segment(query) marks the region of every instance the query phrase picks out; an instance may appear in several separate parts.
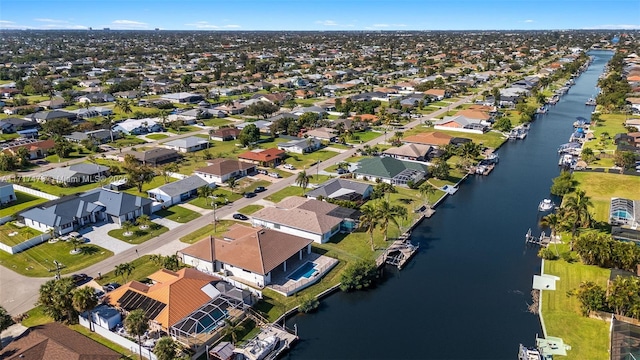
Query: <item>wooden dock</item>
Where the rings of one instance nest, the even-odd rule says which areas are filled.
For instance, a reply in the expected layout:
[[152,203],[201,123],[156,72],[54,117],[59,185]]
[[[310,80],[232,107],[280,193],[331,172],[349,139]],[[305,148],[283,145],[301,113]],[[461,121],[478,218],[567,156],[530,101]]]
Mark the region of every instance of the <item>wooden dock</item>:
[[379,267],[385,264],[395,266],[400,270],[410,258],[417,252],[419,245],[412,244],[409,240],[409,235],[400,238],[392,243],[376,260],[376,265]]
[[540,246],[548,247],[551,242],[551,237],[546,235],[543,231],[539,237],[537,237],[532,235],[531,230],[532,229],[529,229],[525,236],[525,243],[528,244]]

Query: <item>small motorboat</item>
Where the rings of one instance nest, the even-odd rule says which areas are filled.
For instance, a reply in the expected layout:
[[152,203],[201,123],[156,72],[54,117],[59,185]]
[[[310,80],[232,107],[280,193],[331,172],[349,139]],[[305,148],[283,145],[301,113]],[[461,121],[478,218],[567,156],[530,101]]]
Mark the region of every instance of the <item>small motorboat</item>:
[[542,356],[538,350],[534,348],[528,348],[521,344],[520,343],[518,355],[518,360],[542,360]]
[[555,206],[555,204],[549,199],[543,199],[539,204],[538,211],[543,212],[544,212],[552,210]]

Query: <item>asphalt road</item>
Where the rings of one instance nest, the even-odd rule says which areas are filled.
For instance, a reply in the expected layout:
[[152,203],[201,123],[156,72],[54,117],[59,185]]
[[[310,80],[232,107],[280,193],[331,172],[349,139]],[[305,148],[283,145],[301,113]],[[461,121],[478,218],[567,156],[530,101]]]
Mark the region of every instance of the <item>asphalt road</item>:
[[[85,273],[95,278],[99,273],[104,274],[114,269],[116,265],[134,260],[138,257],[147,254],[156,254],[161,247],[165,249],[170,248],[180,249],[188,245],[180,242],[180,238],[208,224],[213,222],[213,210],[211,212],[161,235],[82,270],[77,273]],[[12,315],[23,313],[34,307],[37,301],[39,288],[43,283],[52,278],[34,278],[23,276],[0,265],[0,304]],[[284,188],[294,184],[296,176],[290,176],[270,185],[267,191],[258,194],[253,198],[242,198],[229,205],[217,209],[215,216],[219,219],[232,214],[238,210]],[[313,174],[345,160],[355,154],[358,149],[366,145],[373,146],[384,142],[384,135],[341,153],[306,170],[309,174]],[[419,125],[426,120],[442,115],[447,111],[468,102],[477,95],[473,95],[464,98],[444,108],[410,122],[404,128],[409,129]],[[203,130],[175,136],[150,143],[152,144],[189,136],[199,133],[205,133],[209,130]],[[83,162],[86,159],[78,159],[72,161],[50,165],[59,166]],[[45,170],[44,169],[29,172],[24,175],[33,175]],[[105,154],[119,154],[118,149]],[[127,151],[131,148],[121,149]]]

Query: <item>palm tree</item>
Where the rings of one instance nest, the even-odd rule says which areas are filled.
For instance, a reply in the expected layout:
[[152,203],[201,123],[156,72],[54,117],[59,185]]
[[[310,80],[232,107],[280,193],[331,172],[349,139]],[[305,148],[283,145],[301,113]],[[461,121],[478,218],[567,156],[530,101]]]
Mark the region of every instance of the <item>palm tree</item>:
[[563,207],[567,210],[568,214],[573,216],[572,234],[572,244],[577,230],[577,226],[587,227],[590,225],[591,217],[589,213],[589,207],[593,207],[590,197],[586,196],[586,192],[582,190],[576,190],[575,196],[568,198]]
[[[205,202],[205,206],[206,206],[206,202],[209,197],[213,194],[214,189],[208,186],[209,185],[205,185],[203,186],[202,186],[197,189],[197,193],[199,198],[203,198]],[[212,202],[212,207],[213,205],[213,200]]]
[[142,360],[141,340],[141,336],[147,331],[149,327],[148,320],[145,313],[142,309],[137,309],[130,312],[125,319],[125,327],[128,333],[137,337],[138,341],[140,358]]
[[168,112],[166,109],[162,109],[160,112],[159,116],[161,120],[162,125],[164,128],[167,121],[169,113]]
[[380,219],[376,210],[371,204],[367,204],[359,208],[362,214],[359,219],[359,226],[369,233],[370,237],[370,244],[372,252],[375,251],[375,247],[374,242],[373,233],[376,227],[379,225]]
[[74,291],[73,296],[73,307],[80,313],[88,312],[88,318],[91,332],[93,328],[92,310],[96,307],[98,303],[98,299],[95,292],[94,288],[87,286],[88,287],[79,288]]
[[148,228],[151,223],[151,219],[150,219],[149,215],[145,214],[141,214],[136,220],[136,224],[141,228],[145,228],[144,229]]
[[401,228],[398,222],[398,218],[406,218],[408,214],[406,208],[402,206],[398,205],[391,205],[388,200],[380,200],[376,206],[376,211],[378,216],[380,220],[380,227],[384,234],[384,241],[386,242],[388,239],[388,227],[390,223],[393,223],[396,227]]
[[430,207],[429,202],[429,196],[430,196],[436,193],[436,188],[431,185],[430,183],[426,182],[425,182],[419,186],[418,190],[422,196],[425,206]]
[[73,253],[73,254],[77,254],[78,252],[77,246],[82,244],[84,241],[85,240],[81,237],[72,237],[70,240],[71,244],[74,246]]
[[153,351],[156,356],[158,360],[172,360],[177,358],[177,344],[172,338],[168,336],[164,336],[158,340],[155,346]]
[[126,114],[130,114],[132,111],[132,101],[129,99],[118,99],[116,102],[115,107],[121,111]]
[[552,213],[541,218],[539,224],[543,227],[547,227],[550,229],[552,238],[555,238],[556,233],[556,229],[560,226],[561,219],[562,218],[557,215],[558,214]]
[[308,187],[311,176],[307,175],[306,171],[304,170],[300,172],[299,172],[296,178],[296,184],[302,188],[302,192],[303,196],[307,187]]
[[123,235],[126,236],[131,236],[132,234],[132,232],[130,231],[133,226],[133,223],[130,221],[125,221],[121,223],[121,227],[124,231]]
[[234,177],[230,177],[226,182],[226,183],[229,187],[232,192],[234,192],[234,190],[238,185],[237,179]]
[[[6,310],[6,309],[0,306],[0,334],[5,330],[9,328],[10,326],[14,324],[14,322],[11,317]],[[0,350],[2,350],[3,349],[1,336],[0,339]]]
[[223,332],[223,336],[230,336],[232,341],[232,344],[235,344],[237,340],[237,335],[245,330],[244,326],[241,325],[240,321],[234,320],[232,320],[228,318],[227,318],[223,321],[225,321],[225,327]]
[[115,124],[113,114],[109,114],[104,117],[104,126],[108,126],[108,127],[110,134],[111,141],[112,143],[114,142],[113,129],[113,125]]
[[132,263],[123,263],[121,264],[116,265],[115,270],[115,276],[122,276],[124,282],[128,276],[130,276],[135,267]]

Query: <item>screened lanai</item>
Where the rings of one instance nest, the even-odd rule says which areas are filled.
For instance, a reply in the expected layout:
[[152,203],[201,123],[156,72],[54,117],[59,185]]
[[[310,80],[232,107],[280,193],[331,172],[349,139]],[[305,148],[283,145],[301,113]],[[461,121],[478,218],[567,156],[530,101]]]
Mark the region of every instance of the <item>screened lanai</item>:
[[240,300],[223,295],[219,295],[169,328],[170,335],[182,343],[188,346],[200,346],[213,336],[219,330],[224,327],[226,318],[236,318],[241,317],[244,313],[244,303]]
[[421,171],[414,169],[407,168],[395,176],[392,180],[393,184],[402,185],[406,185],[410,181],[417,182],[422,179],[424,175]]
[[619,198],[612,198],[610,206],[610,223],[616,225],[625,225],[632,226],[637,225],[640,221],[640,211],[636,215],[636,206],[638,205],[638,201],[634,201],[629,199]]

